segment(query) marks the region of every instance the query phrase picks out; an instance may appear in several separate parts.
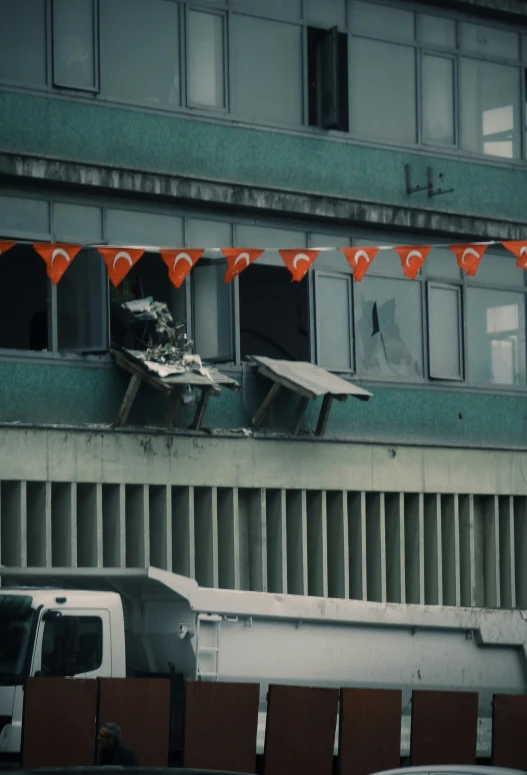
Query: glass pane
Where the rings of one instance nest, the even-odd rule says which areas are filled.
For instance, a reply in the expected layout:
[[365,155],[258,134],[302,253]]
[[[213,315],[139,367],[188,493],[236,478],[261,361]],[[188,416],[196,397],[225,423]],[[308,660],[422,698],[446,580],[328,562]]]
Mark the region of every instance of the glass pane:
[[520,152],[520,84],[518,68],[469,59],[461,59],[461,144],[467,150],[507,158],[519,158]]
[[357,333],[357,372],[362,375],[394,379],[401,378],[418,379],[423,377],[421,297],[421,284],[408,281],[366,276],[361,283],[355,284],[356,329]]
[[336,235],[331,235],[320,233],[311,233],[309,243],[310,247],[335,247],[335,250],[321,252],[316,260],[315,268],[320,270],[322,268],[339,272],[351,273],[352,269],[345,256],[338,248],[343,247],[349,247],[351,241],[349,237]]
[[192,272],[193,286],[193,307],[194,327],[193,331],[194,351],[200,355],[203,360],[216,360],[225,361],[233,359],[232,314],[232,306],[231,285],[224,283],[224,277],[226,266],[224,262],[211,262],[198,263]]
[[54,203],[53,208],[54,239],[58,241],[76,241],[83,244],[90,243],[99,243],[103,241],[102,230],[102,213],[101,208],[90,206],[61,203]]
[[415,14],[409,11],[360,0],[352,0],[351,5],[351,34],[360,34],[391,38],[401,38],[413,41],[415,34]]
[[517,60],[519,59],[519,38],[518,34],[504,30],[485,26],[468,23],[461,23],[461,46],[469,51],[477,53],[485,54],[490,57],[494,57],[507,58]]
[[7,83],[18,83],[28,85],[46,85],[46,0],[17,0],[13,2],[4,0],[0,4],[0,80]]
[[224,17],[220,15],[189,10],[188,19],[187,59],[188,63],[188,100],[192,105],[216,108],[223,108],[225,104],[224,71]]
[[318,365],[330,370],[343,371],[353,370],[352,353],[351,276],[335,276],[316,273],[315,278],[315,285],[317,361]]
[[304,19],[311,25],[329,28],[335,26],[346,27],[346,17],[345,0],[324,0],[324,3],[319,0],[304,0]]
[[525,384],[526,379],[525,368],[525,321],[524,298],[522,293],[476,288],[467,288],[468,364],[470,381],[477,383],[510,384]]
[[456,287],[448,288],[429,285],[428,290],[428,321],[430,377],[442,379],[458,379],[462,377],[462,366],[460,354],[461,335],[460,318],[461,289]]
[[50,233],[49,203],[46,201],[4,196],[0,196],[0,235],[7,237],[15,237],[19,234],[27,234],[46,235]]
[[423,113],[423,133],[425,142],[442,145],[453,145],[455,140],[454,131],[454,60],[436,56],[426,55],[423,58],[422,83]]
[[501,250],[497,247],[487,250],[483,257],[476,276],[472,278],[468,275],[467,280],[474,283],[483,282],[495,285],[510,285],[518,287],[523,287],[525,283],[525,270],[516,266],[516,258],[508,251],[503,248]]
[[57,285],[58,345],[60,351],[87,352],[100,352],[107,349],[107,294],[108,284],[105,264],[97,250],[83,250],[76,257]]
[[236,244],[241,247],[269,248],[270,250],[263,254],[258,260],[260,264],[268,264],[283,267],[284,263],[282,258],[277,251],[279,249],[286,249],[305,248],[307,244],[306,239],[306,234],[301,231],[238,224],[236,227]]
[[231,224],[226,222],[196,219],[189,219],[187,223],[187,246],[197,248],[220,248],[232,246],[232,228]]
[[94,29],[94,12],[92,0],[78,0],[74,3],[69,0],[53,0],[53,67],[54,81],[56,85],[82,89],[93,89],[96,85]]
[[180,105],[180,84],[178,4],[159,0],[106,0],[100,4],[101,44],[101,90],[107,95],[153,107],[171,107]]
[[119,210],[107,210],[106,239],[109,244],[125,244],[130,247],[135,245],[161,247],[180,247],[183,242],[183,221],[181,217],[135,211]]
[[456,257],[452,251],[448,248],[442,247],[433,247],[426,260],[424,266],[424,271],[428,277],[434,277],[443,279],[454,279],[459,280],[461,271],[457,263]]
[[[247,14],[279,18],[291,20],[299,20],[301,13],[301,0],[265,0],[265,3],[260,0],[231,0],[231,5]],[[329,0],[324,0],[325,4]]]
[[233,110],[242,117],[264,122],[268,121],[300,125],[303,119],[302,110],[302,28],[294,25],[243,16],[233,15],[231,41],[233,61],[232,68]]
[[456,43],[455,26],[455,20],[424,14],[419,16],[419,23],[420,37],[423,42],[432,45],[455,47]]
[[416,142],[416,87],[415,52],[413,48],[370,40],[355,38],[351,44],[351,70],[350,74],[351,90],[351,124],[353,132],[363,136],[388,140],[411,142]]

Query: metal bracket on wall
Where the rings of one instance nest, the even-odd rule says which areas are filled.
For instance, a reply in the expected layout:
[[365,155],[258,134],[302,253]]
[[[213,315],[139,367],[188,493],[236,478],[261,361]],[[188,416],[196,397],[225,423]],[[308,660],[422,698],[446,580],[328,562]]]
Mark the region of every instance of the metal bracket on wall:
[[[429,196],[430,197],[453,192],[453,188],[444,190],[439,185],[436,189],[434,186],[434,175],[432,166],[427,168],[427,181],[426,185],[413,185],[412,174],[412,169],[410,164],[405,165],[406,186],[407,194],[411,195],[415,193],[427,191]],[[439,176],[440,185],[444,183],[444,173],[440,172]]]

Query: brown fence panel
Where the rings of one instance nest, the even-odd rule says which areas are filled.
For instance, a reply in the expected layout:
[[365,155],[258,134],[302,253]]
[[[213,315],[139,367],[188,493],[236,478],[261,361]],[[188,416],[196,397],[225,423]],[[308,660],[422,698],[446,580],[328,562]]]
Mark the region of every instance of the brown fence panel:
[[113,678],[100,679],[99,714],[99,725],[110,722],[115,722],[121,727],[123,734],[123,743],[131,747],[136,753],[142,766],[168,766],[168,756],[170,712],[170,681],[163,679],[129,678],[125,679]]
[[350,688],[341,690],[341,706],[339,740],[339,769],[341,775],[366,775],[388,769],[400,767],[401,718],[402,710],[402,692],[397,690]]
[[410,760],[412,765],[475,764],[477,745],[478,693],[468,692],[452,692],[416,690],[412,696],[412,714]]
[[184,767],[192,768],[254,773],[256,769],[256,742],[258,719],[259,696],[260,688],[258,684],[189,681],[187,685],[186,698],[184,755]]
[[496,766],[527,770],[527,695],[494,695],[493,702],[492,749],[492,764]]
[[97,697],[97,681],[59,678],[31,678],[27,681],[25,692],[22,750],[22,766],[25,768],[94,765],[95,752]]
[[295,772],[304,775],[331,775],[332,771],[336,724],[338,711],[339,689],[330,689],[272,685],[269,690],[265,748],[265,775],[290,775]]

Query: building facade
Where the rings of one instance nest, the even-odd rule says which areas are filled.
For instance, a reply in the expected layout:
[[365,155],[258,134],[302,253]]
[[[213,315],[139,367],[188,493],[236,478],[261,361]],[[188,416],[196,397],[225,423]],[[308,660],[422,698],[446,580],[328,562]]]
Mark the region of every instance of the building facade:
[[[0,562],[4,565],[109,567],[154,565],[194,577],[205,586],[395,602],[527,608],[527,379],[525,329],[526,273],[500,242],[525,239],[527,9],[521,0],[452,0],[449,4],[332,0],[3,0],[0,17],[0,238],[17,244],[1,256],[0,357]],[[170,431],[165,428],[166,398],[143,384],[125,428],[112,427],[130,377],[113,362],[110,310],[114,295],[97,244],[148,247],[128,276],[142,294],[167,303],[203,360],[240,382],[239,394],[225,390],[210,402],[204,432],[188,429],[197,396],[190,392]],[[320,403],[311,401],[298,436],[291,434],[297,399],[284,391],[260,431],[247,429],[270,384],[247,358],[252,355],[312,362],[371,391],[371,401],[335,404],[323,439],[313,435]],[[176,290],[156,250],[148,246],[218,248],[249,246],[269,249],[231,284],[224,283],[225,261],[208,253]],[[405,277],[394,249],[381,250],[359,284],[339,247],[435,245],[415,281]],[[51,284],[34,242],[86,245],[58,285]],[[276,249],[326,247],[301,283],[293,283]],[[490,242],[475,277],[461,271],[449,244]]]

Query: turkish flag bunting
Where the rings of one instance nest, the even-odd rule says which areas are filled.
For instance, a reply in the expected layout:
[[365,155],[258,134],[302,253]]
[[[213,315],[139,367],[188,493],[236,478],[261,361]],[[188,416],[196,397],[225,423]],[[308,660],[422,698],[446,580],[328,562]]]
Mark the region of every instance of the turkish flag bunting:
[[431,246],[401,246],[393,248],[400,256],[403,270],[405,275],[411,279],[415,279],[423,265],[428,255],[431,250]]
[[6,252],[17,244],[15,241],[10,241],[0,240],[0,255]]
[[160,253],[169,270],[169,278],[176,288],[180,288],[190,271],[201,257],[204,253],[204,249],[198,249],[178,248],[180,249],[160,250]]
[[226,283],[229,283],[252,263],[255,261],[265,252],[264,249],[236,248],[226,248],[221,250],[226,258],[228,266],[224,279]]
[[514,241],[510,242],[502,242],[503,247],[504,247],[511,252],[517,257],[517,266],[524,269],[527,269],[527,241]]
[[33,243],[33,246],[37,253],[43,258],[47,265],[47,274],[54,284],[58,283],[63,275],[83,246],[67,244]]
[[301,281],[319,254],[320,250],[294,250],[289,249],[285,250],[278,250],[283,259],[286,266],[291,273],[294,281]]
[[123,247],[113,248],[99,247],[98,250],[101,254],[107,266],[108,273],[113,286],[118,287],[135,264],[143,255],[145,251],[144,249],[121,248]]
[[463,271],[472,276],[476,275],[484,253],[489,245],[482,244],[461,244],[459,245],[451,245],[450,248],[456,255],[458,264]]
[[353,270],[353,273],[355,281],[360,282],[363,278],[368,270],[371,263],[379,251],[380,247],[370,247],[364,248],[358,247],[356,248],[341,248]]

